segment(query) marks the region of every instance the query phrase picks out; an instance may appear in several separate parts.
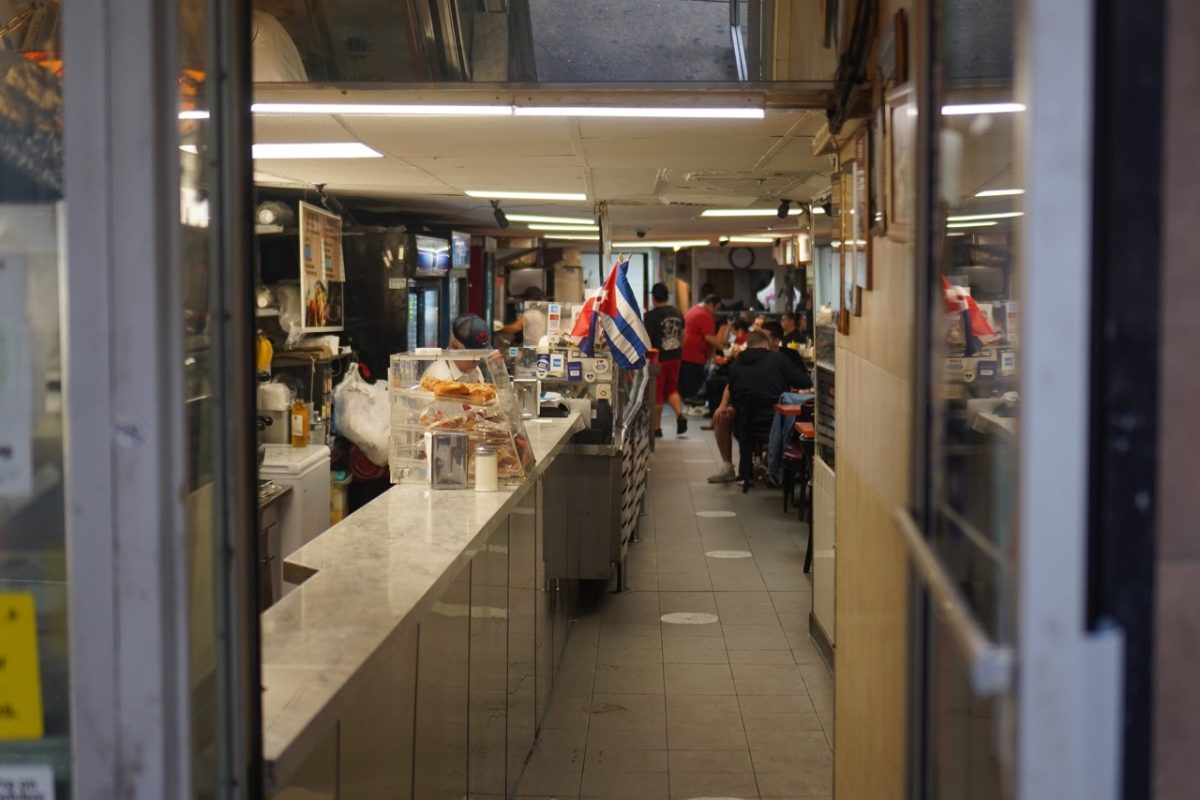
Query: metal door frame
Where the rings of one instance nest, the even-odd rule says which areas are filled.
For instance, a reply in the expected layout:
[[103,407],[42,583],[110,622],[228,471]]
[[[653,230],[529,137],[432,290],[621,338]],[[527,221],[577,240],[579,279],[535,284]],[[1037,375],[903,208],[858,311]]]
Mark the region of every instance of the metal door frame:
[[[186,499],[187,476],[180,247],[178,86],[180,25],[178,4],[143,0],[110,0],[73,5],[63,17],[66,219],[63,293],[67,534],[69,567],[73,786],[77,797],[182,798],[193,796]],[[208,1],[213,137],[211,263],[217,284],[214,355],[224,364],[225,396],[215,413],[226,475],[227,502],[214,522],[219,569],[216,583],[221,797],[256,797],[259,747],[256,616],[252,585],[240,578],[254,569],[253,519],[252,402],[237,354],[250,358],[249,247],[249,6],[229,0]]]

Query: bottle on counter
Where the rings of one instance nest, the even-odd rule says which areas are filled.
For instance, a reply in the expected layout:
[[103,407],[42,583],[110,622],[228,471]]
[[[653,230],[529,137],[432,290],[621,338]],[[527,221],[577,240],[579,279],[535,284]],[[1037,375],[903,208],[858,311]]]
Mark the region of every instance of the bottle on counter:
[[493,492],[498,491],[498,450],[495,446],[487,445],[480,445],[475,448],[475,490],[479,492]]
[[307,404],[298,398],[293,403],[291,409],[291,443],[293,447],[304,447],[308,446],[310,439],[309,423],[310,419],[310,412]]

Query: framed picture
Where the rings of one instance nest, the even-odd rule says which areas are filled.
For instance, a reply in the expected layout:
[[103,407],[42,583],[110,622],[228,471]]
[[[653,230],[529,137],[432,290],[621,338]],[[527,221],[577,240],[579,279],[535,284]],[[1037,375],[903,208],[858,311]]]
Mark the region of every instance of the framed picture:
[[887,216],[884,204],[885,197],[883,195],[885,184],[884,176],[886,143],[885,138],[885,108],[881,102],[869,126],[870,130],[868,153],[870,172],[869,186],[870,232],[873,236],[885,236],[887,231]]
[[855,141],[855,159],[852,165],[852,208],[851,213],[853,242],[857,256],[855,264],[854,284],[862,289],[870,290],[872,285],[872,273],[870,231],[871,226],[870,193],[869,131],[864,128],[859,132]]
[[882,85],[888,87],[906,83],[908,79],[908,28],[906,10],[900,9],[889,21],[880,38],[878,62],[878,68],[882,78]]
[[911,240],[915,217],[916,174],[915,170],[917,109],[915,91],[910,85],[889,93],[886,98],[885,109],[887,132],[887,186],[885,191],[887,208],[888,237],[897,241],[907,242]]
[[843,162],[839,177],[839,183],[841,191],[841,211],[838,222],[838,227],[840,244],[839,249],[842,278],[842,307],[857,316],[858,312],[855,306],[855,288],[857,276],[857,250],[855,232],[855,208],[854,204],[855,190],[854,184],[855,161]]

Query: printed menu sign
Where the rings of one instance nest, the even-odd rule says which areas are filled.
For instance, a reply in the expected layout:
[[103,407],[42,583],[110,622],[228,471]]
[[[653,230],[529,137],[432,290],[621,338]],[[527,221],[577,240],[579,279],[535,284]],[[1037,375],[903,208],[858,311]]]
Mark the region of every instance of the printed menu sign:
[[339,217],[315,206],[301,202],[299,209],[301,279],[301,293],[304,310],[304,331],[337,331],[342,329],[345,273],[342,246],[342,221]]
[[41,739],[44,732],[34,599],[31,593],[0,593],[0,740]]

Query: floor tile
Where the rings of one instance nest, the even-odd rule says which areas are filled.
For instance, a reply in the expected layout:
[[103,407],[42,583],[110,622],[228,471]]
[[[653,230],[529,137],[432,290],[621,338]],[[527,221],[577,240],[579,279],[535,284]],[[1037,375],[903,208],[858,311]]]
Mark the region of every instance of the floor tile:
[[523,794],[544,795],[558,796],[562,795],[579,796],[582,778],[582,771],[551,772],[536,772],[527,769],[521,778],[520,789]]
[[666,679],[666,692],[673,694],[698,695],[735,695],[735,686],[728,664],[686,664],[668,663],[663,666]]
[[688,800],[699,797],[714,798],[737,798],[741,800],[748,800],[759,797],[756,780],[753,774],[713,772],[709,773],[693,772],[672,773],[670,783],[670,795],[671,799]]
[[581,793],[581,797],[612,798],[622,798],[622,800],[657,800],[668,797],[668,776],[666,772],[643,772],[639,773],[620,771],[611,772],[605,771],[598,772],[584,771]]
[[753,765],[749,752],[737,750],[722,751],[704,750],[695,751],[673,750],[669,752],[669,765],[671,774],[698,772],[721,773],[753,773]]
[[[681,441],[668,434],[653,455],[647,507],[627,563],[627,592],[604,595],[596,608],[584,608],[573,628],[558,676],[542,737],[516,797],[534,799],[713,797],[830,800],[832,783],[833,680],[808,634],[812,579],[801,570],[808,532],[791,511],[784,515],[778,493],[706,484],[718,456],[711,433],[696,431]],[[680,612],[716,614],[720,621],[709,625],[661,624],[661,614]],[[747,559],[711,559],[704,553],[714,549],[749,551]],[[699,518],[699,510],[734,511],[734,517]]]
[[585,769],[590,772],[664,773],[668,771],[668,750],[603,750],[593,749],[587,753]]
[[589,732],[587,740],[587,753],[603,750],[662,750],[667,749],[667,739],[665,729],[656,727],[642,730],[599,730]]
[[711,713],[716,712],[739,713],[741,709],[736,695],[704,695],[676,694],[672,693],[665,695],[668,717],[674,713]]
[[739,713],[701,713],[687,712],[669,714],[667,732],[669,750],[748,750],[748,745]]

